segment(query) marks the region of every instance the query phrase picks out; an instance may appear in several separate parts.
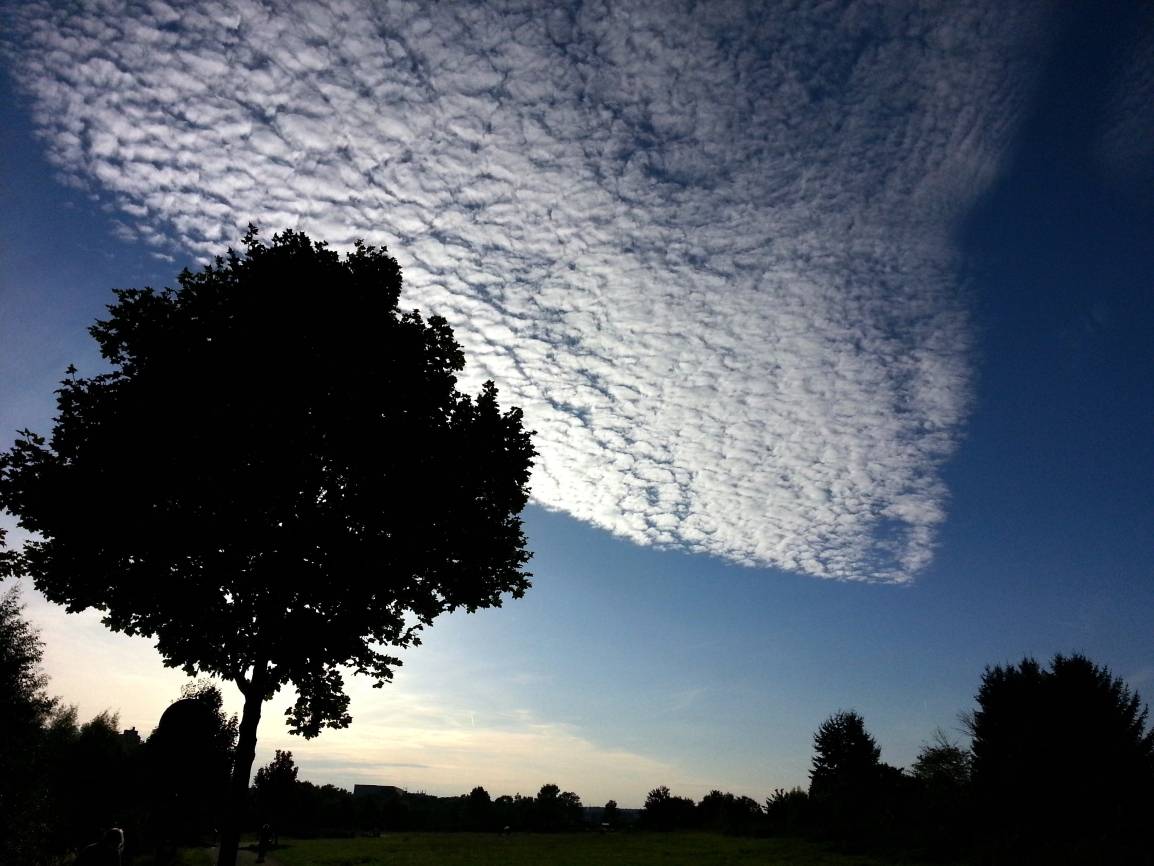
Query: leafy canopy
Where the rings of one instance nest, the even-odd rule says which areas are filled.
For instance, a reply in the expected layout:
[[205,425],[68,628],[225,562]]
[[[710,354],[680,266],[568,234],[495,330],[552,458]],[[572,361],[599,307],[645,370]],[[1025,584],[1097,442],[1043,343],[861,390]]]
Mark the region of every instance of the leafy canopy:
[[824,721],[814,735],[814,753],[812,761],[810,795],[819,797],[831,796],[868,789],[878,778],[881,772],[880,751],[875,740],[866,730],[863,717],[855,711],[839,711]]
[[35,739],[46,724],[57,702],[46,693],[47,679],[41,669],[43,657],[43,643],[37,630],[25,617],[19,587],[13,587],[0,596],[0,731],[4,732],[0,758],[8,771],[7,760],[28,747],[29,741]]
[[1154,800],[1154,731],[1147,727],[1148,712],[1139,695],[1104,667],[1079,654],[1053,656],[1048,670],[1032,658],[1024,658],[1019,664],[986,668],[976,697],[977,707],[966,719],[972,737],[973,777],[982,806],[992,826],[1008,826],[1013,833],[1035,832],[1052,839],[1076,833],[1131,833],[1136,815],[1148,816]]
[[112,630],[154,637],[167,665],[230,679],[265,700],[285,684],[295,685],[300,699],[287,713],[292,731],[308,736],[350,723],[340,667],[348,666],[384,684],[399,661],[384,650],[418,644],[418,632],[443,611],[498,606],[505,592],[519,598],[529,585],[521,520],[534,450],[518,409],[501,412],[492,382],[474,399],[455,390],[465,360],[446,320],[398,310],[402,272],[386,250],[360,244],[345,257],[291,230],[262,243],[250,226],[242,254],[231,250],[198,273],[183,271],[177,290],[119,289],[108,316],[90,329],[112,371],[81,379],[72,367],[58,390],[58,414],[50,438],[25,430],[0,461],[0,503],[39,539],[24,544],[18,566],[49,599],[74,611],[96,607]]

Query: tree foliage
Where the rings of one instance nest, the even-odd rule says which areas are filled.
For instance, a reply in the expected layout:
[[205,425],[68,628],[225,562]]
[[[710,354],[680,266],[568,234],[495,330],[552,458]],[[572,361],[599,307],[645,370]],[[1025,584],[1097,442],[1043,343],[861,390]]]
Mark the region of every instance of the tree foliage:
[[602,817],[602,823],[612,826],[617,824],[619,820],[618,804],[615,800],[611,799],[606,802],[603,808]]
[[939,729],[935,733],[932,741],[923,746],[911,767],[911,775],[929,789],[958,790],[965,788],[970,780],[972,760],[970,752],[951,742],[944,732]]
[[717,790],[711,790],[700,802],[697,806],[696,822],[699,827],[729,834],[749,834],[755,832],[761,823],[764,815],[761,805],[751,798]]
[[1135,837],[1137,827],[1150,815],[1154,782],[1154,731],[1147,729],[1147,710],[1139,696],[1120,679],[1082,655],[1054,655],[1048,670],[1029,657],[1016,665],[987,667],[976,698],[977,707],[968,718],[972,741],[974,790],[982,807],[985,831],[1003,845],[1034,849],[1051,844],[1073,853],[1082,842],[1097,846]]
[[667,786],[662,785],[651,790],[647,795],[641,814],[641,823],[647,828],[661,830],[683,829],[696,826],[696,808],[693,800],[685,797],[673,795]]
[[540,790],[534,802],[534,825],[536,829],[547,832],[554,832],[574,828],[580,825],[583,817],[583,808],[579,796],[570,790],[562,792],[556,784],[546,783]]
[[814,735],[814,753],[812,761],[810,795],[818,799],[840,798],[848,796],[855,797],[865,793],[877,782],[880,772],[880,750],[876,742],[866,729],[862,716],[853,711],[839,711],[824,721]]
[[257,803],[258,816],[262,824],[268,822],[278,827],[290,817],[290,812],[299,772],[291,752],[277,749],[269,764],[258,769],[255,775],[253,787]]
[[43,645],[38,632],[24,616],[19,587],[12,587],[0,597],[0,729],[5,733],[0,747],[0,761],[6,762],[16,757],[39,733],[57,702],[46,693],[47,680],[42,671]]
[[0,862],[33,862],[46,834],[43,740],[44,729],[57,703],[46,693],[46,679],[42,671],[43,645],[38,632],[24,616],[19,587],[13,587],[0,597]]
[[146,744],[148,780],[153,819],[157,833],[168,844],[197,844],[208,838],[211,831],[219,826],[222,816],[222,799],[232,768],[238,731],[238,718],[224,714],[221,690],[210,681],[200,680],[186,684],[181,691],[181,697],[167,708]]
[[529,585],[520,512],[525,503],[533,449],[519,410],[500,411],[492,382],[474,399],[454,387],[465,360],[446,320],[398,310],[401,270],[386,250],[360,244],[344,258],[301,233],[283,232],[264,245],[250,228],[243,253],[230,252],[198,272],[182,272],[177,290],[119,289],[107,317],[89,329],[112,371],[82,379],[72,368],[57,392],[58,415],[49,438],[26,430],[0,459],[0,502],[35,536],[21,550],[18,564],[48,599],[75,611],[96,607],[113,630],[153,637],[166,664],[234,681],[245,696],[232,798],[245,796],[261,703],[289,684],[299,696],[286,713],[292,731],[307,737],[351,723],[341,671],[346,666],[383,684],[399,662],[392,651],[419,643],[419,632],[443,612],[500,605],[504,593],[519,598]]
[[226,714],[223,708],[223,695],[219,687],[209,680],[198,680],[185,684],[181,690],[181,699],[194,701],[204,706],[212,723],[210,730],[210,745],[220,761],[230,764],[238,733],[239,722],[235,714],[231,715]]

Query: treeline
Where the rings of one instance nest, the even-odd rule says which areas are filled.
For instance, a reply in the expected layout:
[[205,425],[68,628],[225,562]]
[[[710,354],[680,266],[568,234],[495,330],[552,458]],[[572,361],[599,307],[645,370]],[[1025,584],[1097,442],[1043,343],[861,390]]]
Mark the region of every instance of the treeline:
[[835,712],[815,730],[809,787],[776,790],[764,801],[714,790],[697,802],[661,786],[650,791],[639,814],[627,814],[611,801],[600,809],[584,809],[578,796],[546,784],[535,797],[516,795],[493,798],[480,786],[464,796],[444,798],[401,792],[374,798],[298,781],[290,753],[282,753],[256,775],[253,803],[256,818],[307,833],[364,832],[397,830],[544,831],[631,827],[654,831],[701,830],[742,835],[792,835],[821,840],[845,849],[890,855],[897,859],[968,860],[985,864],[1154,864],[1154,839],[1148,831],[1154,810],[1154,731],[1147,726],[1147,709],[1123,681],[1081,655],[1056,655],[1046,667],[1033,660],[985,669],[975,701],[976,709],[962,717],[970,746],[965,747],[936,732],[906,770],[886,763],[862,716],[853,710]]
[[[1154,839],[1148,831],[1154,810],[1154,739],[1141,698],[1122,681],[1081,655],[1056,656],[1047,667],[1029,658],[1015,665],[989,667],[982,675],[973,711],[964,717],[967,747],[936,733],[906,770],[887,764],[859,712],[836,711],[816,729],[808,787],[774,791],[765,801],[713,790],[698,802],[657,786],[639,810],[618,809],[616,802],[587,808],[577,794],[547,783],[534,795],[492,795],[480,786],[459,797],[438,797],[371,785],[359,796],[342,788],[302,781],[290,752],[280,752],[255,774],[248,801],[246,825],[288,835],[342,835],[399,831],[554,832],[589,830],[707,831],[747,835],[794,835],[823,841],[845,849],[887,854],[896,859],[966,860],[994,866],[1041,864],[1154,864]],[[237,719],[224,714],[220,692],[210,683],[190,683],[148,736],[120,730],[116,715],[105,713],[82,723],[74,710],[49,697],[39,667],[43,650],[38,636],[22,616],[18,596],[12,591],[0,599],[0,863],[58,866],[112,825],[125,830],[124,862],[164,862],[180,845],[209,843],[218,827],[237,736]]]
[[331,836],[402,831],[468,832],[563,832],[581,829],[587,822],[587,812],[578,796],[553,784],[544,784],[536,796],[516,794],[493,797],[484,787],[475,787],[465,796],[441,797],[386,787],[358,795],[333,785],[318,786],[298,778],[292,753],[278,750],[274,759],[255,774],[250,805],[250,823],[297,836]]
[[967,749],[936,732],[907,771],[882,762],[880,749],[857,711],[838,711],[816,730],[809,787],[774,791],[763,806],[747,798],[713,792],[697,804],[659,787],[649,793],[641,823],[657,829],[713,829],[725,832],[801,836],[825,841],[843,848],[904,858],[978,862],[992,866],[1028,866],[1038,864],[1154,864],[1154,838],[1149,831],[1154,808],[1154,731],[1147,726],[1148,711],[1137,694],[1104,668],[1077,654],[1054,656],[1048,668],[1027,657],[1020,664],[986,668],[976,698],[977,709],[961,717],[971,742]]

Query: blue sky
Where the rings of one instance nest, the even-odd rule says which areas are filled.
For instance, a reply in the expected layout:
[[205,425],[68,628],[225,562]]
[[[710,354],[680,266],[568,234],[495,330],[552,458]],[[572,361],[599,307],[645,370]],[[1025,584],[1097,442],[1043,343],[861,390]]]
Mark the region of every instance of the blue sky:
[[[526,518],[536,583],[529,596],[500,610],[439,621],[384,693],[357,687],[353,728],[304,744],[279,728],[275,701],[264,719],[258,760],[287,745],[314,781],[395,783],[440,793],[532,791],[551,780],[593,802],[636,804],[658,783],[697,797],[714,786],[756,796],[806,781],[812,730],[838,708],[861,710],[889,762],[906,766],[938,725],[954,734],[986,664],[1078,650],[1107,665],[1148,696],[1154,685],[1154,311],[1154,16],[1134,3],[1074,11],[1054,4],[954,4],[948,11],[851,2],[789,11],[736,2],[693,11],[670,4],[367,6],[351,1],[302,5],[122,3],[65,12],[35,3],[7,3],[20,38],[5,44],[0,282],[0,431],[49,427],[52,388],[70,361],[89,372],[99,364],[85,330],[117,287],[170,284],[179,268],[238,240],[244,223],[301,228],[341,245],[357,237],[387,243],[406,271],[405,302],[449,317],[472,360],[466,386],[491,376],[537,429],[541,457]],[[27,591],[30,611],[45,632],[53,690],[88,714],[118,708],[125,722],[148,730],[181,684],[145,643],[105,633],[93,616],[64,617]]]

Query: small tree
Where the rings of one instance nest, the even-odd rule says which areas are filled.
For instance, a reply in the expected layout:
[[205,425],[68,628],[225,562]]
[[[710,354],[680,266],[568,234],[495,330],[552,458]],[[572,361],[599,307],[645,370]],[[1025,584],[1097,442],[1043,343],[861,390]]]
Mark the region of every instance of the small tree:
[[753,832],[763,817],[763,811],[759,803],[746,796],[737,796],[729,792],[724,793],[716,789],[709,792],[697,806],[697,822],[698,826],[720,832],[735,834],[745,834]]
[[444,611],[498,606],[506,593],[519,598],[529,586],[522,521],[533,450],[519,410],[500,412],[492,382],[474,400],[454,387],[465,358],[444,319],[400,312],[401,269],[385,250],[359,244],[344,258],[300,233],[284,232],[263,245],[250,228],[243,255],[232,251],[198,273],[182,272],[177,290],[118,290],[108,316],[90,329],[112,371],[81,379],[72,368],[58,391],[58,415],[50,439],[25,430],[0,461],[0,503],[37,537],[24,545],[18,566],[49,599],[74,611],[96,607],[112,630],[154,637],[166,664],[236,682],[244,701],[219,864],[233,865],[263,703],[284,686],[296,688],[297,700],[286,712],[291,732],[308,737],[350,724],[342,666],[387,683],[399,661],[390,651],[419,643],[419,632]]
[[493,803],[489,793],[483,786],[475,786],[465,798],[464,821],[466,828],[473,831],[481,831],[491,829],[493,810]]
[[611,799],[607,801],[603,809],[602,818],[602,823],[612,827],[618,823],[619,819],[619,811],[617,802]]
[[911,776],[928,788],[957,790],[965,788],[970,782],[972,757],[970,753],[949,740],[945,733],[939,729],[935,732],[933,741],[923,746],[911,768]]
[[970,813],[971,795],[970,787],[972,760],[972,754],[954,743],[939,728],[931,742],[924,745],[911,768],[911,776],[916,786],[917,798],[912,811],[916,814],[916,828],[925,843],[937,850],[956,852],[966,847],[972,826]]
[[298,778],[299,769],[296,765],[291,751],[276,750],[274,757],[269,764],[257,770],[253,786],[261,823],[270,823],[279,831],[291,811]]
[[553,832],[574,827],[579,824],[583,813],[580,798],[573,792],[562,792],[556,784],[549,783],[542,786],[535,800],[534,811],[534,822],[537,829],[546,832]]
[[648,793],[642,809],[641,822],[649,828],[660,830],[688,829],[695,825],[695,805],[693,800],[672,794],[667,786],[661,785]]
[[767,798],[765,806],[765,824],[769,834],[797,834],[808,828],[810,821],[810,804],[808,792],[798,786],[788,790],[778,788]]

